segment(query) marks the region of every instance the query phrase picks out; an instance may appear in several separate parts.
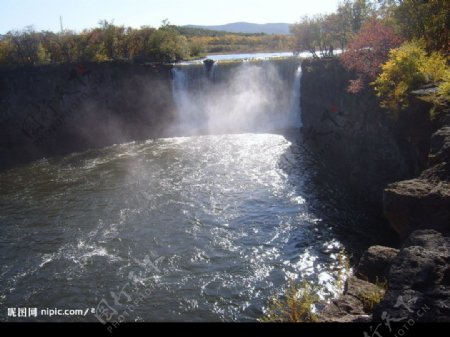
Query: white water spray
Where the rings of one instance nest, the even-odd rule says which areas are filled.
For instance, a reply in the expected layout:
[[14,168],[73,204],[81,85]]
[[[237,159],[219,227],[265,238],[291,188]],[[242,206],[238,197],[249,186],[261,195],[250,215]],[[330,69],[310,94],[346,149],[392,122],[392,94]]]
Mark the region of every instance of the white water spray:
[[177,122],[173,130],[178,134],[254,132],[285,128],[300,127],[300,88],[301,70],[298,60],[292,59],[258,62],[238,62],[219,64],[214,64],[209,71],[202,65],[197,64],[173,67],[172,78],[173,94],[177,109]]
[[301,65],[299,65],[295,73],[294,82],[292,86],[291,101],[290,109],[288,119],[288,125],[291,127],[298,127],[298,128],[302,126],[301,117],[301,109],[300,105],[301,91],[301,80],[302,72]]

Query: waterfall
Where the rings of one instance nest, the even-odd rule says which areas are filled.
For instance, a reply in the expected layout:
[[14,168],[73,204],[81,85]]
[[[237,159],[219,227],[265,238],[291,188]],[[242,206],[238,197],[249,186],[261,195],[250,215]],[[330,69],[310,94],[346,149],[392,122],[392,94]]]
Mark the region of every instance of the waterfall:
[[301,80],[302,72],[301,65],[299,65],[295,73],[294,82],[292,86],[291,102],[288,119],[288,125],[292,127],[302,127],[301,116],[301,109],[300,105],[301,91]]
[[194,113],[192,109],[193,104],[191,101],[188,89],[188,78],[187,74],[183,69],[174,67],[172,70],[172,90],[175,103],[177,110],[177,118],[178,116],[177,124],[185,127],[186,128],[192,127],[198,123],[200,116]]
[[255,62],[236,62],[216,63],[208,67],[202,64],[195,64],[174,66],[172,70],[172,86],[174,99],[177,110],[177,121],[174,127],[174,132],[191,134],[202,133],[222,133],[267,131],[273,129],[300,127],[300,83],[301,75],[300,60],[293,58],[292,59],[270,60]]

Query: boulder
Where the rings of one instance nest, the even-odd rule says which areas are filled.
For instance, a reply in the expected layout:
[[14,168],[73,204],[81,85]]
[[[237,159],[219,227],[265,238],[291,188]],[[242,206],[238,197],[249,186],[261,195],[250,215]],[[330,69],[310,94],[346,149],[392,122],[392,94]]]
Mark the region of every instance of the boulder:
[[396,320],[405,321],[411,319],[415,321],[436,322],[450,322],[450,238],[443,235],[433,230],[418,230],[411,234],[398,254],[394,257],[388,277],[388,289],[382,301],[375,308],[373,315],[374,321],[380,321],[389,317]]
[[356,269],[355,275],[359,277],[373,283],[378,282],[376,281],[382,282],[387,279],[387,277],[390,265],[394,257],[398,254],[399,250],[394,248],[387,247],[381,246],[372,246],[364,253]]
[[384,192],[383,199],[383,203],[384,213],[394,230],[404,239],[416,229],[435,229],[442,232],[448,232],[450,224],[450,183],[445,181],[435,181],[419,178],[406,181],[403,181],[388,185]]
[[214,60],[207,58],[209,59],[205,59],[203,62],[205,66],[206,70],[208,74],[211,72],[213,65],[214,67],[215,62]]

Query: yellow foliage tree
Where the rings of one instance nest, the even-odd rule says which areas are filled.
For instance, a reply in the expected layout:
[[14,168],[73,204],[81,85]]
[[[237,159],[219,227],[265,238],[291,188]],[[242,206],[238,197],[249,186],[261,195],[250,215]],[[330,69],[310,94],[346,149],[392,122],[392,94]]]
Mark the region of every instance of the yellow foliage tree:
[[391,50],[388,61],[382,67],[382,71],[372,84],[381,100],[381,106],[393,111],[397,111],[405,108],[409,106],[408,94],[426,84],[435,83],[439,89],[429,94],[426,98],[436,104],[441,104],[445,101],[448,101],[448,90],[445,98],[445,93],[448,86],[449,77],[448,58],[438,52],[434,52],[430,55],[426,54],[424,43],[419,41],[411,41],[403,44],[398,48]]

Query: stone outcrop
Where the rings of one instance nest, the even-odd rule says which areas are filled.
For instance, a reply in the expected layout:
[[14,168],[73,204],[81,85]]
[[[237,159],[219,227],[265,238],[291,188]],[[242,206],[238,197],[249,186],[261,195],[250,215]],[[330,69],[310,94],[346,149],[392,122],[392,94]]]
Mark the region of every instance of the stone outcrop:
[[416,229],[435,229],[441,232],[448,233],[450,230],[450,127],[446,126],[439,130],[432,136],[430,153],[429,158],[429,168],[423,172],[418,178],[399,182],[391,184],[385,189],[383,198],[384,214],[390,222],[392,227],[399,233],[402,238],[405,238]]
[[394,257],[398,254],[399,250],[394,248],[387,247],[381,246],[372,246],[362,256],[356,269],[355,274],[359,277],[373,283],[378,282],[384,282],[387,278],[390,266],[392,261]]
[[388,278],[388,289],[382,301],[376,307],[373,314],[373,320],[378,321],[385,320],[387,316],[394,320],[405,321],[412,319],[416,321],[435,322],[450,321],[450,239],[433,230],[419,230],[412,233],[405,242],[398,255],[393,259]]
[[366,322],[375,321],[406,322],[410,320],[428,322],[450,322],[450,238],[434,230],[415,230],[406,240],[400,250],[381,246],[372,246],[363,255],[355,271],[355,276],[351,276],[346,283],[344,293],[338,298],[331,301],[319,315],[320,320],[326,322]]

